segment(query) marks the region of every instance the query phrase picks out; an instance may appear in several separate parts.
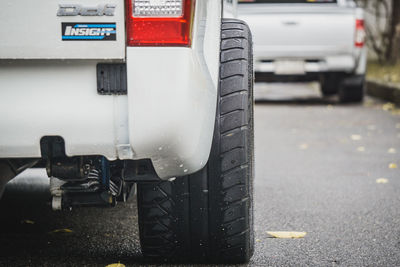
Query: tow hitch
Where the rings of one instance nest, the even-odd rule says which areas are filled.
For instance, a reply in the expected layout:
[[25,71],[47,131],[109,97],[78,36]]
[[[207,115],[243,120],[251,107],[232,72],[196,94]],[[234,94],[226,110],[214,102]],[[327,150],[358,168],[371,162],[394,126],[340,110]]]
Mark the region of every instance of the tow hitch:
[[119,196],[124,195],[123,199],[126,199],[126,185],[120,177],[120,174],[112,174],[109,161],[101,155],[97,157],[85,158],[81,157],[79,158],[63,159],[63,161],[52,161],[48,164],[47,169],[50,179],[50,190],[53,197],[52,202],[52,206],[53,210],[70,209],[81,206],[115,206]]
[[42,137],[41,144],[42,158],[45,160],[47,173],[50,178],[50,189],[52,197],[52,206],[53,210],[70,209],[81,206],[115,206],[118,200],[126,201],[133,184],[124,182],[121,177],[122,162],[109,162],[104,156],[91,156],[67,157],[65,153],[65,144],[63,138],[56,136]]
[[124,160],[108,161],[104,156],[87,156],[67,157],[65,151],[65,144],[63,138],[58,136],[48,136],[41,139],[41,146],[42,158],[45,163],[48,177],[50,177],[50,190],[52,197],[52,206],[53,210],[70,210],[74,207],[91,206],[114,206],[119,202],[126,202],[132,191],[136,182],[145,182],[160,181],[150,160],[140,160],[134,161]]

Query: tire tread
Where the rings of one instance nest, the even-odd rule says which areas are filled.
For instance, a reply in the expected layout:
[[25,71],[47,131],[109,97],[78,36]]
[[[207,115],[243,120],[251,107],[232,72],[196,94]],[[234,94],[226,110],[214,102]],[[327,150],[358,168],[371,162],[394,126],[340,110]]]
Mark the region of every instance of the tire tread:
[[252,43],[250,30],[244,22],[233,19],[224,19],[221,26],[220,81],[218,110],[214,138],[219,146],[213,146],[209,162],[206,168],[196,174],[178,178],[174,182],[142,183],[138,185],[139,226],[143,254],[153,258],[176,261],[202,261],[228,263],[243,263],[249,260],[253,252],[253,222],[252,215],[253,203],[252,192],[253,162],[253,118],[253,99],[252,86],[253,82],[252,65]]

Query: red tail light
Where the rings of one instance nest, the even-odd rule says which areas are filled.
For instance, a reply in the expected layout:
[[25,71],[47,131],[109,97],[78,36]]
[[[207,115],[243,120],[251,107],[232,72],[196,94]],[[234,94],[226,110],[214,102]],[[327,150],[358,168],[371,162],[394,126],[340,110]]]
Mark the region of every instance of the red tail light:
[[365,42],[366,35],[365,28],[364,20],[360,19],[357,19],[356,22],[356,27],[355,42],[355,46],[359,48],[361,48],[364,46]]
[[127,46],[191,46],[191,41],[192,19],[193,19],[194,5],[195,0],[126,0],[127,10],[126,24],[127,32]]

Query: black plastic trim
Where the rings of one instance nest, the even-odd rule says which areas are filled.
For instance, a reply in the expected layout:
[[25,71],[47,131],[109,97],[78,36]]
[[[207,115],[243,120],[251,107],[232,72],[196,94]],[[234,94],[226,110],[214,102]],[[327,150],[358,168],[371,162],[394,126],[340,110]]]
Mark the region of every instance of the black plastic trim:
[[98,63],[97,66],[97,90],[100,95],[127,95],[127,78],[126,63],[109,64],[111,63],[104,64],[106,63]]

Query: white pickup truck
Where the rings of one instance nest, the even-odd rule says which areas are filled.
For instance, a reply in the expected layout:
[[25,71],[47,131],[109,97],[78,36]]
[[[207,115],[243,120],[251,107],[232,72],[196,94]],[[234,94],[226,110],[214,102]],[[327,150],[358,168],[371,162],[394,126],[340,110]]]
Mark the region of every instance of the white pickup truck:
[[[254,65],[256,73],[265,78],[291,80],[298,78],[317,79],[321,81],[321,87],[323,95],[330,95],[339,93],[339,97],[342,102],[358,102],[363,99],[364,89],[364,80],[366,68],[366,50],[364,46],[365,33],[363,15],[363,10],[357,7],[353,1],[345,0],[239,0],[239,4],[234,0],[227,0],[232,5],[224,11],[231,11],[232,15],[247,22],[252,30],[254,38]],[[231,6],[238,5],[236,9]]]
[[253,193],[252,186],[254,165],[252,40],[250,30],[244,22],[233,19],[222,19],[222,0],[40,0],[2,0],[0,19],[0,194],[7,182],[26,169],[33,167],[45,167],[50,178],[53,209],[70,209],[79,206],[112,206],[128,197],[136,184],[140,235],[143,255],[159,260],[235,263],[248,261],[253,253]]

